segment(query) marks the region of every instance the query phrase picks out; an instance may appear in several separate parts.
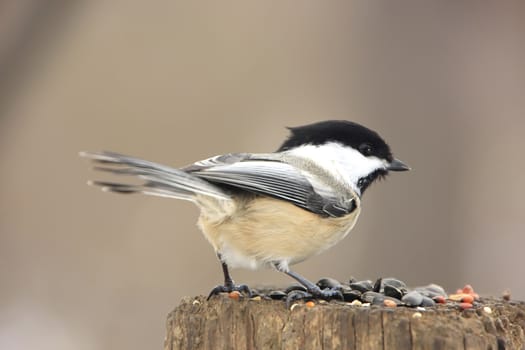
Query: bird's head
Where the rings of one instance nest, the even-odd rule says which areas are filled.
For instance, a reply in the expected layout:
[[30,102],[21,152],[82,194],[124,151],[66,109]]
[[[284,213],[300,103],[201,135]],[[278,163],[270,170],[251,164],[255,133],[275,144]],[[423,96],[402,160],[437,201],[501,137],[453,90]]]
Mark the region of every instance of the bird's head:
[[376,180],[387,175],[391,171],[406,171],[410,169],[406,164],[394,157],[387,143],[375,131],[353,122],[341,120],[330,120],[302,126],[289,128],[291,135],[281,146],[278,151],[289,151],[307,156],[322,164],[327,168],[331,167],[344,169],[345,175],[350,182],[361,194]]

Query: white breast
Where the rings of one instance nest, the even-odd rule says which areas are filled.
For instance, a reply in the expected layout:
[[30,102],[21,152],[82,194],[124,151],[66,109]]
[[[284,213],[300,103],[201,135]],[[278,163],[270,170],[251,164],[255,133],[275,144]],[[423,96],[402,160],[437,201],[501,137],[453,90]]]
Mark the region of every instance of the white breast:
[[346,236],[353,227],[360,212],[359,208],[347,216],[338,218],[326,218],[310,212],[284,201],[266,197],[260,197],[249,202],[234,215],[217,222],[211,220],[203,214],[199,220],[199,225],[207,238],[229,266],[255,269],[263,266],[278,265],[280,269],[287,270],[289,265],[302,261],[327,249],[337,243]]

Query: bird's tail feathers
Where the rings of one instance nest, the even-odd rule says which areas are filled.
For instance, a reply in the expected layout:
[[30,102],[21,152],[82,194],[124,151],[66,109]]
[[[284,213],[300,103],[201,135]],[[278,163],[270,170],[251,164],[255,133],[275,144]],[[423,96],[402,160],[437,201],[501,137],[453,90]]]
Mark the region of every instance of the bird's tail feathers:
[[218,187],[206,181],[184,171],[167,166],[136,158],[112,152],[103,151],[101,152],[80,152],[80,156],[90,159],[98,164],[93,169],[118,175],[134,176],[144,181],[140,184],[136,184],[102,181],[89,181],[88,184],[100,186],[105,191],[124,194],[137,193],[195,201],[197,194],[229,201],[230,197]]

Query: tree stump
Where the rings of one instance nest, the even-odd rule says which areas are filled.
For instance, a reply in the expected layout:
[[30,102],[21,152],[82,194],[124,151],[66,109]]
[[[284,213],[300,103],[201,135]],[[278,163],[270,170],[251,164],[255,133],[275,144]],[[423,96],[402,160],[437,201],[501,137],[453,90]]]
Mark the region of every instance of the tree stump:
[[233,300],[224,294],[207,301],[204,297],[185,298],[178,307],[168,315],[165,350],[192,349],[214,350],[223,349],[398,349],[525,349],[525,303],[490,299],[483,299],[478,307],[461,311],[458,307],[444,305],[420,310],[404,307],[391,308],[354,306],[343,302],[316,302],[314,306],[299,302],[289,309],[283,301],[269,300]]

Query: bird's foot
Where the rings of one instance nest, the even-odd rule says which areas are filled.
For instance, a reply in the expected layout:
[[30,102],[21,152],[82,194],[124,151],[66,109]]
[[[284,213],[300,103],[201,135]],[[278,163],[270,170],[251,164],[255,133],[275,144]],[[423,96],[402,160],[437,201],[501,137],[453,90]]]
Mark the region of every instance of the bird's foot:
[[244,284],[236,285],[232,283],[231,284],[219,285],[213,288],[209,294],[207,300],[209,300],[212,296],[217,295],[221,293],[230,293],[234,291],[237,291],[245,294],[249,297],[253,296],[252,295],[252,292],[248,286]]

